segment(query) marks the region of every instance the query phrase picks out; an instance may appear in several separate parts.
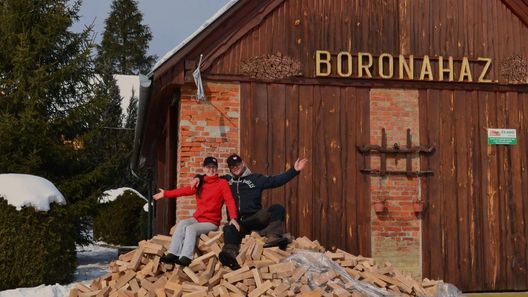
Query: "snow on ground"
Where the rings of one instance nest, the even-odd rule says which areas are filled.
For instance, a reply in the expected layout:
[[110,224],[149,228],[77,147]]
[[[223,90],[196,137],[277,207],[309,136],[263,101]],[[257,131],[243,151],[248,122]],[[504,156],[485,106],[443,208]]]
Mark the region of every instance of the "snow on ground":
[[118,254],[117,249],[104,246],[104,242],[82,247],[80,246],[77,247],[77,256],[78,266],[74,275],[75,279],[73,283],[66,285],[54,284],[56,285],[41,285],[36,287],[26,288],[19,288],[10,290],[0,291],[0,297],[61,297],[69,295],[70,288],[74,287],[77,282],[81,282],[85,284],[89,285],[92,280],[107,273],[109,271],[108,266],[111,261],[117,259]]
[[64,286],[57,284],[53,285],[41,285],[37,287],[27,288],[21,288],[3,291],[0,291],[0,297],[37,297],[35,296],[42,297],[61,297],[69,295],[69,291],[73,284]]
[[77,269],[75,273],[75,282],[80,282],[94,279],[108,272],[108,264],[113,260],[117,259],[118,254],[117,249],[103,246],[99,244],[96,244],[77,248]]
[[19,210],[25,206],[31,206],[40,211],[48,211],[50,208],[50,204],[54,202],[61,204],[66,204],[66,201],[58,189],[48,180],[38,176],[23,174],[0,174],[0,196],[4,197],[10,205],[15,206]]

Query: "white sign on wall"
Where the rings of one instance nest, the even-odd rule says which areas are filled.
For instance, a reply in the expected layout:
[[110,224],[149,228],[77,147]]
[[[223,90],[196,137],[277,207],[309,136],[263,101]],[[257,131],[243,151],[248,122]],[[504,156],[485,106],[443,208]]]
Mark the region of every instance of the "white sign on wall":
[[516,129],[501,129],[489,128],[487,129],[488,135],[488,144],[493,145],[513,145],[517,144]]

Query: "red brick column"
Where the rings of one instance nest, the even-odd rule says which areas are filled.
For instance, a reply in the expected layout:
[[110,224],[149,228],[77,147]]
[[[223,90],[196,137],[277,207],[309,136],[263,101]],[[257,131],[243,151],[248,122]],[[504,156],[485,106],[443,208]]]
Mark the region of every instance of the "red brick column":
[[[372,256],[382,263],[387,260],[403,271],[409,272],[415,276],[421,277],[421,222],[413,211],[412,202],[420,196],[420,178],[408,178],[404,176],[386,176],[384,177],[371,177],[371,201],[378,199],[385,199],[386,209],[383,213],[376,213],[372,208]],[[411,128],[412,141],[413,145],[419,145],[419,118],[418,91],[408,90],[372,89],[370,93],[370,140],[372,144],[381,144],[381,129],[385,128],[387,136],[387,145],[390,147],[397,143],[402,147],[407,146],[406,129]],[[394,158],[387,156],[387,170],[405,170],[406,166],[405,158],[401,158],[396,162]],[[380,169],[380,158],[376,156],[371,158],[371,168]],[[419,158],[413,158],[413,170],[419,170]]]
[[[207,98],[205,102],[196,102],[196,85],[187,85],[182,88],[181,98],[177,161],[177,171],[178,187],[188,185],[191,179],[198,173],[202,173],[202,161],[207,156],[212,156],[219,159],[219,175],[229,172],[225,160],[231,153],[238,153],[240,148],[239,135],[240,103],[240,89],[239,84],[225,83],[215,83],[209,82],[204,85]],[[177,221],[190,217],[195,212],[195,197],[182,197],[177,200]]]

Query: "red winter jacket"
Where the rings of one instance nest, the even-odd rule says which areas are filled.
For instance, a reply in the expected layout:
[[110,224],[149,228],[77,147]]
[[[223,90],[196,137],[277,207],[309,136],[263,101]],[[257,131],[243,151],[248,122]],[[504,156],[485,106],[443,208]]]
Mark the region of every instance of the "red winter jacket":
[[[196,195],[196,200],[197,208],[193,216],[198,222],[209,222],[219,226],[221,220],[222,214],[221,214],[223,203],[227,204],[226,205],[231,219],[237,219],[237,209],[229,186],[226,180],[222,179],[217,176],[205,176],[202,191],[200,196]],[[197,189],[188,186],[176,189],[164,191],[164,197],[170,198],[174,198],[196,194]]]

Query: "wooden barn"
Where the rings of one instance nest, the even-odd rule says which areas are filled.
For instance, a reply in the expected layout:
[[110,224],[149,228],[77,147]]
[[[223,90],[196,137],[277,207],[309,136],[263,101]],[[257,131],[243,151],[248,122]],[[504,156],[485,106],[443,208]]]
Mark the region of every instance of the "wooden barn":
[[[142,83],[140,106],[132,167],[153,169],[153,188],[170,188],[188,184],[192,176],[201,172],[202,159],[210,154],[221,159],[221,173],[228,173],[224,158],[237,151],[255,173],[277,174],[289,168],[299,156],[311,160],[300,176],[285,186],[268,192],[264,203],[283,203],[287,210],[287,232],[319,241],[329,249],[335,247],[390,263],[417,276],[446,280],[464,291],[528,291],[528,116],[528,2],[524,0],[232,0],[197,31],[159,61]],[[194,197],[155,202],[154,233],[166,233],[177,220],[190,216],[194,208]],[[197,86],[193,74],[200,72],[206,98],[197,95]]]

